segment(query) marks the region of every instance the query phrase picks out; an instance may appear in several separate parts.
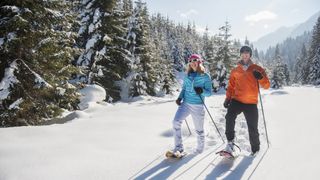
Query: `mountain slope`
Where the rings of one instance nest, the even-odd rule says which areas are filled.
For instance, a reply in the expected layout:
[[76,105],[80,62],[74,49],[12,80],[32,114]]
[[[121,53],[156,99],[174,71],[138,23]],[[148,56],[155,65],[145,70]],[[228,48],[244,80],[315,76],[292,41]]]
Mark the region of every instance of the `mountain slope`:
[[291,27],[281,27],[275,31],[268,34],[258,39],[257,41],[253,42],[254,46],[260,50],[266,51],[265,50],[270,46],[274,46],[278,43],[280,43],[289,37],[295,38],[297,36],[301,35],[306,31],[311,31],[317,20],[317,19],[320,15],[320,11],[319,11],[304,22]]

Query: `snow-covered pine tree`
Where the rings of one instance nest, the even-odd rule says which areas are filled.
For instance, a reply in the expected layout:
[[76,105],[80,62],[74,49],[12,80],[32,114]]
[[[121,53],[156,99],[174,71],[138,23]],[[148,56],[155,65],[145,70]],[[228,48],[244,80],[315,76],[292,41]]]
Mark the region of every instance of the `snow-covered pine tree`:
[[130,33],[128,37],[129,41],[129,49],[134,56],[132,67],[132,71],[130,77],[131,81],[131,85],[129,93],[131,97],[142,95],[156,95],[155,88],[158,78],[157,70],[155,69],[157,66],[157,62],[153,53],[155,49],[151,37],[149,17],[147,8],[145,3],[140,0],[135,2],[136,4],[134,11],[133,16],[131,20],[129,29]]
[[97,65],[103,66],[102,71],[104,75],[97,78],[97,82],[101,84],[106,90],[107,94],[106,101],[113,102],[121,99],[121,88],[118,83],[126,78],[130,70],[130,59],[131,55],[129,51],[125,49],[127,42],[126,38],[128,29],[126,25],[128,22],[129,15],[132,14],[129,6],[129,9],[123,5],[131,6],[129,0],[129,4],[125,4],[120,0],[116,0],[114,7],[110,9],[109,15],[104,16],[102,23],[107,25],[102,27],[102,31],[106,33],[111,40],[111,41],[105,43],[106,48],[106,52],[105,54],[107,58],[102,61],[97,62]]
[[250,42],[247,37],[247,35],[245,38],[244,45],[249,46],[250,46]]
[[312,36],[311,44],[309,52],[309,58],[310,66],[308,78],[308,83],[311,84],[319,85],[320,83],[320,17],[319,17],[316,24],[313,29]]
[[214,90],[217,91],[222,87],[225,88],[227,81],[228,74],[234,66],[236,63],[238,56],[238,51],[231,42],[229,38],[232,36],[230,33],[231,26],[228,21],[226,21],[224,26],[223,26],[219,28],[220,32],[218,36],[215,37],[215,43],[214,43],[217,49],[215,55],[214,61],[216,64],[216,69],[214,73],[215,73],[212,77],[214,86]]
[[79,46],[85,49],[76,62],[82,69],[85,75],[84,82],[89,84],[96,83],[101,85],[106,91],[106,101],[113,102],[121,99],[121,89],[119,85],[119,81],[126,77],[129,70],[129,52],[124,48],[127,42],[125,38],[127,31],[126,27],[130,13],[130,1],[125,1],[125,3],[120,0],[110,0],[106,1],[102,0],[84,0],[81,17],[81,27],[79,33],[83,39]]
[[203,35],[203,53],[204,59],[208,62],[212,62],[214,59],[214,51],[213,38],[211,38],[209,34],[209,30],[207,26]]
[[60,0],[52,1],[31,0],[27,2],[23,1],[9,1],[5,0],[0,2],[0,54],[1,58],[0,75],[0,100],[1,126],[36,125],[41,123],[46,118],[51,118],[57,116],[62,112],[61,108],[71,109],[76,109],[78,102],[78,95],[73,86],[68,83],[69,76],[77,70],[70,65],[74,55],[74,50],[75,34],[72,29],[75,18],[70,12],[69,2]]
[[155,61],[158,61],[158,66],[156,69],[158,74],[159,74],[158,78],[159,77],[156,89],[156,94],[159,95],[169,94],[173,92],[173,87],[175,87],[175,77],[174,73],[175,73],[173,64],[174,60],[171,56],[170,43],[168,35],[169,27],[168,21],[163,17],[159,14],[156,15],[151,18],[151,31],[154,33],[151,33],[152,42],[154,43],[154,55]]
[[271,82],[271,87],[276,89],[281,87],[284,86],[289,85],[290,81],[289,71],[287,66],[288,65],[283,62],[283,59],[280,54],[279,45],[276,46],[274,61],[273,60],[274,65],[272,73]]
[[78,15],[80,27],[78,33],[79,36],[77,40],[77,44],[79,48],[82,52],[76,60],[76,64],[81,71],[77,78],[81,82],[88,84],[94,83],[97,77],[102,74],[102,66],[97,66],[96,63],[97,61],[108,58],[105,55],[106,49],[103,42],[107,42],[111,41],[111,38],[101,30],[102,26],[106,26],[106,24],[102,24],[102,18],[110,13],[105,10],[109,6],[109,11],[113,7],[115,3],[105,2],[107,7],[105,8],[104,3],[97,0],[82,0],[80,2]]
[[305,44],[304,43],[300,52],[300,54],[297,58],[297,60],[294,69],[294,78],[293,82],[296,83],[302,84],[306,83],[307,78],[308,74],[307,75],[309,64],[308,66],[307,60],[308,56],[307,51]]

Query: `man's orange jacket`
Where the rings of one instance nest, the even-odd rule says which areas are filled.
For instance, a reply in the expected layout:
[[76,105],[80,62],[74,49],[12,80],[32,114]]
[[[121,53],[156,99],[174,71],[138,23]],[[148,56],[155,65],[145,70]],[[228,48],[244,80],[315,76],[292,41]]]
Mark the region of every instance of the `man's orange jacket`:
[[251,64],[246,71],[241,63],[238,63],[237,67],[232,70],[230,76],[227,89],[226,96],[227,99],[234,99],[241,102],[245,104],[257,104],[258,102],[258,85],[257,81],[254,76],[253,73],[255,70],[261,72],[264,78],[258,81],[261,86],[265,89],[268,89],[270,86],[270,82],[266,74],[265,70],[261,67],[255,64]]

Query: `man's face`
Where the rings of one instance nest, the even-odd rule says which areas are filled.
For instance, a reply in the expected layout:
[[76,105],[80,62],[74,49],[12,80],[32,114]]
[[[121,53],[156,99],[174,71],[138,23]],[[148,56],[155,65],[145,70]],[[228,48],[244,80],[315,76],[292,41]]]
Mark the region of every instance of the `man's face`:
[[244,52],[241,54],[241,58],[246,64],[250,59],[250,53],[248,52]]

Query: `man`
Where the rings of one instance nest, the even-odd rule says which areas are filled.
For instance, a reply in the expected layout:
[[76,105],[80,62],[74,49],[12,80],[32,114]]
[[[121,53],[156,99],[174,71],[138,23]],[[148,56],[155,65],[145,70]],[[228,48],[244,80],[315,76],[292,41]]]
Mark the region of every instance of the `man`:
[[258,111],[257,107],[258,99],[258,93],[259,83],[264,89],[268,89],[270,87],[270,83],[268,78],[263,68],[253,63],[251,59],[252,53],[252,49],[247,46],[243,46],[240,50],[241,59],[238,63],[237,67],[232,70],[230,76],[227,90],[226,94],[226,98],[224,102],[224,107],[228,108],[226,116],[226,132],[225,132],[228,142],[227,147],[224,149],[231,154],[234,152],[235,120],[239,114],[243,112],[247,122],[252,153],[250,154],[255,155],[260,149],[260,145],[258,127]]

